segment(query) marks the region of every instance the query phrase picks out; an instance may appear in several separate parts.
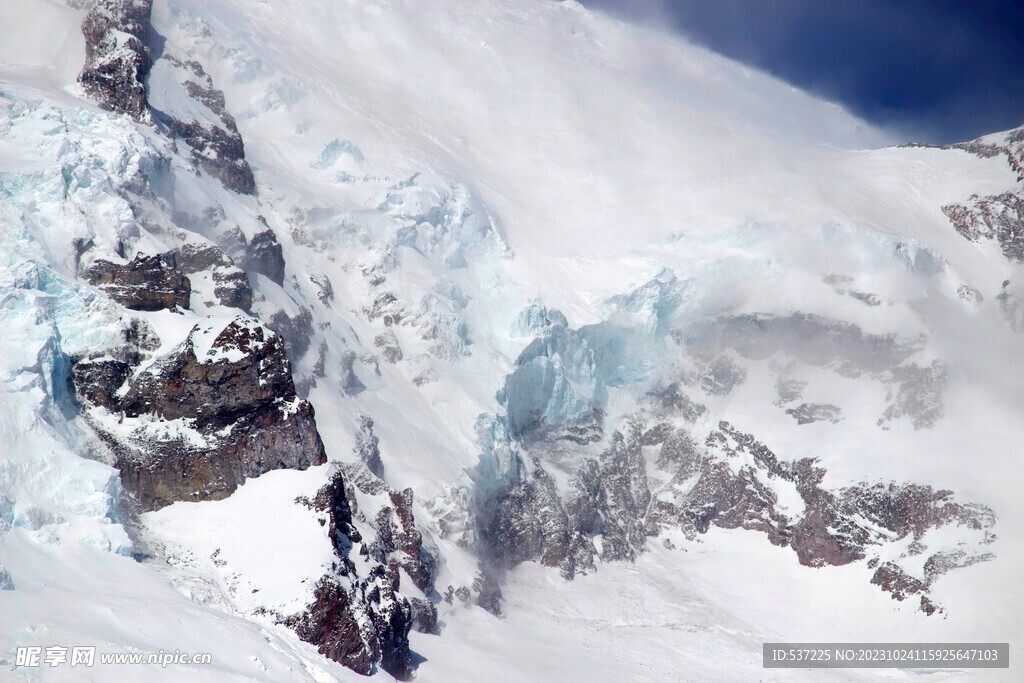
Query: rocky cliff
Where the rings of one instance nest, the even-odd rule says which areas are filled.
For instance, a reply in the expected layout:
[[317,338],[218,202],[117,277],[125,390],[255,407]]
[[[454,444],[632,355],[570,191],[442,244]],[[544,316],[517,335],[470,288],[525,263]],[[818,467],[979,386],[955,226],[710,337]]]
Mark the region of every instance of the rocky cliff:
[[144,510],[157,509],[178,500],[206,500],[226,497],[247,478],[278,468],[304,468],[325,462],[324,448],[316,428],[312,405],[297,397],[282,339],[254,320],[240,316],[228,321],[195,326],[185,341],[140,371],[127,362],[108,359],[80,359],[73,368],[74,385],[81,401],[104,409],[90,414],[94,425],[113,449],[123,483]]
[[[317,646],[320,653],[365,676],[375,673],[378,666],[399,680],[410,680],[414,671],[408,635],[415,622],[413,605],[400,592],[401,579],[398,569],[413,567],[407,561],[400,565],[392,560],[393,555],[409,549],[406,543],[396,543],[394,529],[379,514],[375,540],[371,543],[356,529],[355,518],[361,516],[354,502],[354,493],[341,468],[335,470],[330,480],[308,504],[326,515],[328,531],[338,560],[333,569],[318,580],[311,603],[301,613],[282,618],[282,622],[294,630],[301,639]],[[411,513],[406,513],[413,536],[419,540],[419,533],[412,526]],[[362,577],[354,559],[364,568]],[[357,558],[351,557],[358,545]],[[368,471],[364,476],[373,477]]]
[[[478,428],[483,449],[471,508],[482,554],[506,569],[529,560],[559,569],[566,578],[595,570],[598,562],[636,559],[651,540],[674,530],[695,541],[714,527],[760,532],[773,544],[794,549],[802,565],[820,568],[865,560],[875,572],[871,580],[899,601],[913,595],[927,615],[941,609],[929,599],[929,586],[940,573],[922,574],[917,557],[947,569],[989,559],[995,516],[987,507],[958,500],[951,492],[916,483],[866,482],[839,488],[825,487],[826,469],[811,456],[784,460],[757,438],[724,421],[708,424],[706,405],[739,392],[750,373],[766,371],[775,377],[775,408],[801,425],[842,420],[841,407],[823,403],[798,403],[811,384],[793,376],[805,367],[821,368],[843,377],[862,378],[888,386],[885,409],[876,423],[884,430],[903,418],[916,430],[931,429],[942,417],[946,367],[939,359],[924,367],[910,360],[926,343],[925,337],[867,334],[851,323],[798,313],[786,317],[757,315],[710,317],[682,329],[664,329],[670,342],[658,359],[675,358],[669,381],[640,355],[629,367],[624,348],[643,349],[626,326],[602,323],[572,331],[562,315],[531,306],[518,317],[513,330],[538,335],[521,354],[498,397],[505,412],[484,418]],[[680,282],[664,274],[629,295],[615,298],[612,321],[640,320],[651,329],[636,301],[662,312],[679,300]],[[609,392],[624,382],[643,380],[645,372],[656,379],[620,428],[605,436]],[[793,359],[786,367],[774,363],[781,351]]]
[[78,78],[87,94],[104,108],[128,115],[137,120],[149,121],[149,113],[146,95],[145,79],[152,65],[152,55],[147,43],[153,0],[98,0],[87,13],[82,26],[86,49],[86,62]]
[[187,277],[177,270],[173,255],[146,256],[140,253],[127,264],[120,265],[104,260],[97,260],[84,275],[91,284],[101,287],[112,299],[129,309],[147,311],[178,308],[186,309],[190,306],[191,284]]

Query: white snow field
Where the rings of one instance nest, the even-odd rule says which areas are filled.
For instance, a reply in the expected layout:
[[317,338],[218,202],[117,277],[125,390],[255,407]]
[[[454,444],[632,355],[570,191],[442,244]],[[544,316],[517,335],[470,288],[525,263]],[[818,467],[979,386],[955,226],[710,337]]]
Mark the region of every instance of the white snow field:
[[[402,594],[436,602],[440,634],[410,633],[418,681],[1015,681],[1024,669],[1022,464],[1024,369],[1010,294],[1024,279],[1024,269],[990,240],[969,241],[956,232],[941,207],[1020,188],[1005,156],[910,146],[839,108],[667,33],[620,22],[568,0],[153,0],[149,104],[156,112],[208,123],[214,110],[188,96],[168,56],[201,62],[237,123],[258,188],[254,197],[229,191],[156,126],[99,108],[75,81],[86,54],[80,28],[89,0],[0,1],[0,589],[0,660],[0,681],[358,681],[366,678],[329,659],[273,617],[301,612],[336,555],[320,518],[296,498],[313,498],[339,464],[360,468],[361,417],[372,416],[388,488],[413,488],[415,521],[437,563],[436,594],[424,594],[402,573]],[[716,528],[694,537],[672,528],[652,533],[635,561],[608,559],[568,580],[557,569],[529,560],[501,573],[502,616],[469,602],[440,600],[447,587],[471,586],[484,564],[470,500],[507,482],[499,433],[521,415],[565,423],[600,404],[610,434],[660,380],[704,371],[673,339],[715,317],[754,314],[782,317],[803,313],[843,321],[909,350],[894,365],[865,370],[811,361],[801,338],[760,339],[765,353],[725,349],[746,380],[727,392],[693,390],[707,411],[687,425],[699,443],[724,419],[784,459],[818,458],[829,489],[890,480],[947,489],[996,515],[980,561],[942,573],[929,587],[932,616],[878,588],[867,561],[811,568],[757,530]],[[249,238],[259,224],[278,235],[286,266],[283,282],[252,272],[253,317],[308,322],[289,352],[296,384],[313,405],[329,464],[255,476],[221,501],[181,502],[138,515],[126,511],[124,486],[92,424],[124,438],[203,440],[188,421],[135,417],[77,404],[67,383],[69,359],[115,347],[126,319],[146,322],[160,340],[137,371],[183,342],[197,323],[203,348],[239,311],[215,299],[213,280],[194,277],[189,310],[128,311],[80,276],[98,258],[124,263],[136,251],[154,255],[185,244],[211,245],[236,226]],[[1010,642],[1010,669],[762,669],[760,644],[767,642]],[[17,647],[95,645],[100,652],[210,652],[210,665],[15,666]],[[592,337],[547,366],[543,382],[519,373],[518,357],[540,333],[540,305],[563,313],[569,329],[613,324],[623,338]],[[805,383],[803,400],[840,407],[842,419],[801,424],[786,413],[776,386],[786,378]],[[979,554],[980,531],[950,524],[927,531],[928,548]],[[940,392],[901,404],[906,364],[927,367],[941,360]],[[907,538],[887,540],[869,553],[922,579],[926,569]],[[589,448],[562,450],[541,463],[561,495]],[[779,506],[796,519],[806,513],[797,491],[771,480]],[[357,490],[363,535],[372,535],[380,498]],[[650,465],[655,497],[683,495]],[[491,446],[499,451],[490,470],[481,461]]]

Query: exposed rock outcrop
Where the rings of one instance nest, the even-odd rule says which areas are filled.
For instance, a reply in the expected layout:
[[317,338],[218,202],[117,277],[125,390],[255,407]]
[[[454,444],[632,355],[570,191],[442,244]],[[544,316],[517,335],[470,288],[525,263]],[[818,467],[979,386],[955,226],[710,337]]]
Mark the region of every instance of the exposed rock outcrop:
[[86,271],[85,276],[90,283],[100,287],[114,300],[129,309],[148,311],[177,308],[186,309],[190,306],[191,286],[189,279],[176,269],[173,256],[164,254],[149,256],[140,253],[129,263],[122,265],[99,259]]
[[386,330],[385,332],[376,336],[374,340],[374,346],[380,350],[386,362],[393,364],[403,360],[403,353],[396,336],[391,330]]
[[285,263],[282,248],[275,234],[271,229],[267,228],[253,236],[244,247],[244,267],[246,271],[258,273],[267,277],[279,285],[283,285],[285,273]]
[[325,462],[324,448],[316,427],[312,405],[297,397],[282,339],[255,321],[240,316],[226,323],[212,321],[195,327],[184,342],[133,377],[128,377],[126,366],[109,361],[86,363],[86,370],[73,369],[72,374],[79,400],[107,409],[101,412],[89,412],[91,421],[113,450],[123,483],[144,511],[157,509],[177,500],[223,499],[247,478],[278,468],[303,468]]
[[[531,560],[560,569],[567,578],[592,568],[594,560],[633,560],[645,549],[649,537],[677,528],[693,540],[715,527],[762,532],[775,545],[792,547],[803,565],[818,567],[843,564],[886,555],[892,565],[875,582],[900,600],[910,593],[922,595],[921,608],[929,614],[939,609],[926,596],[933,576],[912,576],[901,561],[927,552],[926,566],[941,568],[963,566],[992,557],[978,549],[994,539],[989,530],[996,521],[991,509],[957,501],[950,491],[937,491],[928,486],[868,483],[833,490],[822,486],[826,472],[811,458],[784,462],[758,440],[721,421],[699,447],[684,429],[646,428],[642,420],[633,418],[624,433],[614,432],[608,448],[596,459],[586,458],[576,471],[570,491],[560,492],[539,458],[512,445],[499,446],[494,459],[514,464],[488,499],[476,500],[474,509],[485,553],[503,568]],[[642,449],[660,443],[662,448],[653,466],[670,477],[657,491]],[[954,552],[943,546],[949,539],[932,540],[932,530],[952,526],[960,539]],[[910,548],[895,552],[887,551],[909,536]],[[907,566],[921,566],[910,558]]]
[[[418,624],[432,632],[436,630],[436,609],[428,602],[420,600],[416,607],[400,593],[400,576],[394,554],[403,551],[394,542],[397,536],[388,519],[387,531],[392,535],[383,537],[380,526],[372,543],[356,530],[354,518],[359,515],[352,486],[346,479],[345,468],[337,468],[312,503],[314,509],[328,514],[330,537],[338,559],[332,571],[319,580],[310,603],[304,611],[281,620],[305,641],[316,645],[320,653],[361,674],[370,675],[380,667],[401,681],[412,678],[413,668],[408,636],[410,629]],[[411,538],[410,530],[416,533],[411,514],[411,490],[398,495],[401,504],[394,506],[403,522],[402,533]],[[385,485],[364,469],[357,478],[376,495],[388,489]],[[366,576],[360,577],[350,554],[358,543],[359,551],[371,564]]]
[[99,103],[103,108],[128,115],[137,120],[143,121],[149,119],[146,95],[145,80],[151,66],[151,54],[147,42],[153,0],[98,0],[86,14],[82,27],[86,50],[86,62],[78,78],[87,95]]
[[397,593],[397,587],[382,566],[376,565],[365,579],[345,583],[329,574],[322,577],[316,587],[313,600],[305,611],[284,621],[303,640],[315,645],[321,654],[363,675],[374,674],[378,665],[399,680],[411,680],[413,669],[407,636],[412,622],[411,608],[407,600]]
[[[992,240],[998,243],[1005,258],[1016,263],[1024,263],[1024,193],[1019,189],[1009,189],[1002,193],[984,196],[972,195],[963,203],[956,203],[943,206],[942,210],[958,233],[969,241]],[[1004,155],[1018,182],[1024,182],[1024,128],[1018,128],[1008,132],[1000,143],[975,141],[945,146],[944,149],[959,149],[984,158],[989,158]]]
[[940,609],[927,596],[928,585],[924,582],[909,575],[897,565],[891,562],[885,562],[878,566],[871,579],[871,583],[878,586],[883,590],[889,593],[895,600],[903,601],[912,596],[919,596],[920,610],[930,615]]
[[[588,460],[578,469],[574,483],[575,492],[568,506],[568,517],[571,529],[591,538],[598,534],[601,538],[600,551],[596,554],[604,561],[635,559],[646,541],[645,521],[652,498],[647,479],[642,449],[641,426],[632,425],[627,438],[617,431],[612,436],[610,446],[596,459]],[[577,550],[577,560],[584,556],[584,552]]]
[[[422,532],[416,526],[413,511],[413,491],[409,488],[399,491],[390,488],[375,474],[361,465],[342,466],[346,479],[353,488],[348,497],[352,498],[357,490],[362,494],[373,498],[377,513],[370,519],[364,519],[374,531],[376,537],[367,540],[365,547],[367,557],[388,567],[396,576],[399,569],[403,570],[418,589],[429,598],[434,592],[434,582],[437,570],[436,555],[427,549]],[[371,514],[371,510],[361,511],[352,503],[356,513]]]
[[744,358],[762,360],[780,352],[785,352],[810,365],[831,367],[844,376],[858,376],[865,373],[883,373],[900,364],[924,346],[924,336],[900,337],[894,334],[879,335],[866,333],[855,324],[814,314],[798,312],[787,316],[760,314],[731,315],[706,319],[686,330],[674,330],[674,336],[699,358],[713,359],[724,349],[733,349]]
[[[244,144],[234,118],[226,109],[223,92],[215,88],[212,79],[198,62],[193,60],[183,61],[166,54],[154,67],[154,78],[158,78],[162,88],[181,88],[181,96],[191,98],[197,105],[192,107],[195,119],[183,120],[157,111],[157,118],[173,136],[190,148],[193,163],[218,180],[227,188],[240,194],[251,195],[256,193],[255,179],[245,156]],[[155,109],[160,106],[160,102],[154,102]]]
[[385,291],[377,294],[371,304],[363,308],[363,312],[369,321],[382,320],[384,325],[390,327],[390,326],[400,324],[407,315],[401,303],[393,293]]
[[309,309],[302,307],[297,314],[290,316],[283,310],[276,311],[267,321],[267,325],[283,338],[289,357],[297,362],[305,355],[309,348],[313,334],[313,320]]
[[190,275],[209,272],[214,284],[214,294],[221,305],[249,310],[252,304],[252,290],[244,271],[237,267],[232,259],[217,245],[202,245],[189,243],[178,248],[172,252],[176,266],[183,274]]
[[[553,480],[537,459],[527,454],[517,455],[516,478],[488,495],[481,495],[481,490],[474,491],[474,515],[477,522],[477,537],[482,554],[499,569],[506,569],[526,561],[536,561],[546,566],[559,569],[566,578],[572,578],[578,570],[576,558],[573,553],[573,538],[565,505]],[[594,548],[589,546],[589,553],[580,564],[585,567],[593,566]]]
[[80,360],[72,366],[72,381],[77,390],[79,398],[93,405],[99,406],[109,410],[117,410],[119,405],[119,399],[116,394],[132,373],[132,366],[128,363],[110,358]]
[[705,406],[695,401],[688,396],[679,382],[672,382],[668,384],[656,387],[645,394],[642,399],[643,406],[650,408],[656,415],[678,414],[691,423],[699,419],[707,410]]
[[330,306],[334,298],[334,291],[332,283],[328,276],[322,273],[314,273],[309,275],[309,279],[318,288],[317,296],[323,305]]
[[775,404],[780,406],[800,400],[804,391],[807,386],[807,382],[795,379],[782,375],[776,380],[776,391],[778,398]]
[[[777,378],[778,405],[782,406],[800,399],[808,383],[789,376],[790,370],[800,363],[828,369],[843,377],[869,376],[895,390],[895,401],[879,416],[878,425],[884,429],[895,419],[908,418],[915,429],[930,429],[943,415],[942,393],[945,387],[946,371],[941,361],[934,361],[926,368],[907,360],[925,347],[926,338],[922,335],[907,337],[866,333],[853,323],[799,312],[786,316],[751,314],[714,317],[700,321],[686,330],[674,330],[673,335],[699,361],[709,362],[698,377],[701,389],[710,394],[727,392],[745,377],[744,370],[720,353],[729,349],[748,360],[763,361],[780,352],[796,359]],[[806,404],[786,410],[802,424],[820,419],[834,420],[839,417],[838,406],[834,411],[825,404]]]
[[[977,536],[976,543],[985,544],[992,539],[987,530],[994,524],[994,516],[987,507],[957,502],[950,491],[937,491],[922,485],[862,484],[832,491],[821,486],[825,473],[811,458],[788,463],[780,460],[766,446],[724,422],[708,436],[699,476],[689,491],[674,502],[658,502],[663,521],[676,514],[676,520],[692,533],[703,533],[711,526],[757,530],[765,533],[773,544],[793,547],[802,563],[809,566],[842,565],[876,553],[881,546],[911,536],[915,546],[910,555],[928,551],[926,536],[933,529],[950,525],[961,527],[968,536]],[[933,550],[933,558],[942,556],[942,548]],[[972,557],[983,556],[979,551],[969,551]],[[923,588],[914,592],[924,592],[928,585],[921,579]]]
[[737,386],[743,383],[746,379],[746,371],[727,356],[720,356],[710,363],[699,376],[700,387],[707,393],[711,395],[727,395]]
[[[78,78],[86,94],[106,109],[126,114],[139,121],[150,122],[154,119],[172,136],[188,146],[194,164],[220,181],[225,187],[241,194],[254,195],[256,188],[254,176],[245,156],[244,144],[233,116],[226,110],[223,92],[215,88],[212,80],[199,63],[193,60],[183,61],[165,54],[154,64],[152,51],[148,43],[153,0],[97,0],[86,15],[82,28],[86,49],[86,62]],[[173,103],[175,96],[193,99],[192,118],[182,120],[160,109]],[[153,91],[154,101],[148,96],[152,78],[156,81]],[[179,95],[167,95],[174,90],[181,90]]]
[[412,612],[412,629],[418,632],[432,634],[436,635],[440,633],[440,627],[438,621],[438,614],[436,606],[429,601],[418,598],[413,598],[409,600]]
[[830,404],[808,403],[803,403],[795,407],[787,409],[785,412],[796,420],[799,425],[822,421],[828,421],[834,423],[840,422],[841,416],[841,409],[837,406]]
[[365,415],[360,417],[360,430],[356,438],[355,452],[363,463],[372,474],[379,478],[384,478],[384,468],[379,448],[379,438],[375,435],[373,430],[374,424],[373,419]]
[[965,284],[961,284],[957,290],[958,297],[962,300],[970,304],[977,305],[981,304],[984,300],[984,296],[976,289]]
[[981,197],[973,194],[965,204],[952,204],[943,206],[942,210],[958,233],[969,241],[976,242],[982,239],[995,240],[1000,246],[1002,253],[1008,260],[1019,263],[1024,261],[1024,197],[1018,191],[1008,191],[1000,194]]
[[884,427],[891,420],[902,417],[908,417],[915,429],[931,428],[943,416],[943,408],[941,396],[947,377],[946,367],[939,361],[933,361],[929,367],[920,367],[914,363],[894,369],[894,375],[900,382],[894,403],[885,410],[878,423]]
[[351,350],[347,350],[341,353],[340,361],[340,388],[345,395],[352,396],[359,394],[367,388],[359,378],[355,371],[355,363],[357,359],[356,353]]
[[404,569],[416,587],[428,595],[433,590],[435,561],[432,556],[424,551],[422,534],[416,527],[412,511],[413,493],[411,487],[399,492],[389,490],[388,495],[391,504],[382,508],[378,513],[375,525],[377,536],[369,548],[370,557],[386,566]]

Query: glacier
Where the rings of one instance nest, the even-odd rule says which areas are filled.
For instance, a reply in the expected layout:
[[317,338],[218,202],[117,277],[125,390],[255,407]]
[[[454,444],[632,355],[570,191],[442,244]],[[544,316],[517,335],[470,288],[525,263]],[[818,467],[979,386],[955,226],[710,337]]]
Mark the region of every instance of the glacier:
[[[0,25],[20,27],[0,45],[0,374],[0,630],[0,678],[75,681],[76,669],[16,667],[16,646],[94,644],[106,652],[210,651],[213,665],[94,669],[105,680],[351,681],[369,677],[425,680],[877,680],[916,672],[762,670],[759,649],[766,640],[1020,640],[1016,570],[1024,545],[1014,461],[1020,443],[1022,268],[1012,244],[1024,141],[1020,128],[947,148],[907,144],[834,106],[654,28],[629,25],[573,2],[239,2],[235,0],[29,0],[0,8]],[[113,47],[80,28],[95,13],[150,22]],[[107,59],[138,97],[107,96],[79,72]],[[1013,680],[1021,650],[1012,646],[1010,671],[934,670],[936,680]]]

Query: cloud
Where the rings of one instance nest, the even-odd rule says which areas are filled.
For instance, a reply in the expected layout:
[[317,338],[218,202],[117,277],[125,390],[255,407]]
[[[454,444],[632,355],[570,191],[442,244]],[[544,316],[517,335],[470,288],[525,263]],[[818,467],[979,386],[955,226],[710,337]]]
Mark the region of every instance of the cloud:
[[1024,124],[1024,5],[988,0],[960,3],[944,0],[846,0],[838,3],[815,0],[774,0],[770,2],[735,0],[590,0],[589,6],[640,22],[666,25],[690,39],[730,57],[769,72],[804,89],[840,103],[867,121],[922,139],[941,142],[961,140]]

